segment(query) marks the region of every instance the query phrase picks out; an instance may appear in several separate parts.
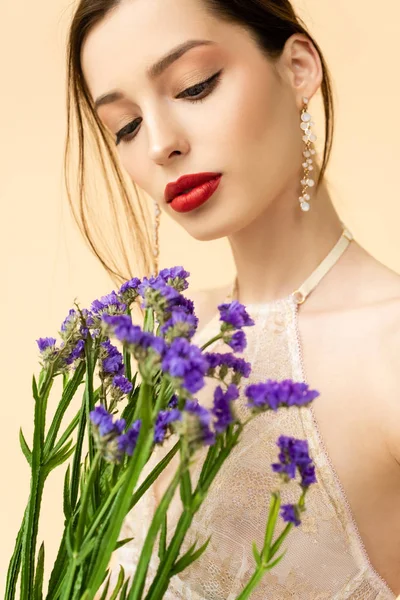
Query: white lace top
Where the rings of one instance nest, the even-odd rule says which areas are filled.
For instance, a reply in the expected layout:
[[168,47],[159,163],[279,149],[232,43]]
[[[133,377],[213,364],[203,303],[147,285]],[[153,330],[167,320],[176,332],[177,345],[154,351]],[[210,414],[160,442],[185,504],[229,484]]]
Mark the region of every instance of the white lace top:
[[[279,450],[275,443],[281,434],[308,440],[311,456],[315,463],[318,483],[312,485],[306,498],[306,511],[302,516],[302,524],[292,529],[282,548],[287,550],[285,557],[272,571],[267,573],[251,596],[252,600],[393,600],[396,596],[373,568],[369,560],[343,489],[330,461],[320,435],[311,405],[310,407],[283,409],[262,414],[247,425],[241,440],[224,464],[194,520],[182,550],[187,550],[198,538],[198,548],[212,534],[211,540],[204,554],[186,570],[173,578],[166,596],[166,600],[234,600],[253,574],[255,566],[251,543],[256,540],[258,549],[262,547],[271,493],[278,483],[278,476],[272,472],[271,463],[276,462]],[[290,296],[261,306],[246,306],[256,325],[246,329],[248,344],[243,356],[253,364],[252,375],[246,384],[271,379],[290,379],[306,382],[297,319],[298,304]],[[139,548],[145,536],[155,504],[154,495],[148,492],[130,514],[121,537],[136,537],[133,541],[119,550],[118,561],[128,573],[134,573]],[[194,342],[201,345],[219,332],[220,323],[217,314],[196,336]],[[294,483],[282,486],[282,503],[298,502],[300,491],[299,486]],[[143,478],[176,441],[171,438],[165,448],[160,448],[146,467]],[[171,530],[181,507],[178,489],[168,516]],[[197,396],[201,403],[210,407],[212,400],[212,382]],[[243,396],[234,403],[241,417],[248,413]],[[193,473],[194,482],[199,474],[205,451],[195,466]],[[223,352],[231,350],[220,342],[208,349]],[[155,556],[150,567],[149,578],[154,576],[159,559]],[[278,519],[277,535],[286,525]]]

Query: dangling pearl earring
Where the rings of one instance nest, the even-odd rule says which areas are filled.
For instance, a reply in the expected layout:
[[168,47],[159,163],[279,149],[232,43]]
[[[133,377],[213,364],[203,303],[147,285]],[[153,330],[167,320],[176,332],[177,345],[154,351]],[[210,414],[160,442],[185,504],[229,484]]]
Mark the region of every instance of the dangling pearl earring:
[[311,132],[311,127],[315,125],[308,111],[308,106],[309,98],[303,97],[304,105],[302,111],[300,128],[305,132],[302,138],[305,143],[305,147],[303,154],[305,160],[302,165],[304,169],[304,175],[301,181],[302,188],[302,194],[299,198],[301,209],[305,212],[310,211],[310,206],[309,202],[311,198],[309,193],[307,193],[308,188],[314,187],[315,183],[310,174],[314,169],[312,156],[316,154],[316,150],[314,149],[313,144],[317,139],[317,136]]

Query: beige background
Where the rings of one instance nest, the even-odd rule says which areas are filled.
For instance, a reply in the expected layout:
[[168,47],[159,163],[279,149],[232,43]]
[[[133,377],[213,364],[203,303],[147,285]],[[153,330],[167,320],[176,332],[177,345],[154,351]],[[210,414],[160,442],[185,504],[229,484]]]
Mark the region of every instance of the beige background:
[[[64,88],[64,43],[72,2],[65,0],[0,0],[0,101],[1,301],[1,416],[1,500],[0,594],[3,589],[7,566],[28,494],[29,472],[18,443],[18,430],[21,425],[29,441],[32,433],[31,373],[38,371],[36,338],[55,335],[76,296],[85,307],[95,298],[113,289],[113,284],[84,244],[71,221],[64,195],[62,173],[62,157],[65,129]],[[398,0],[385,0],[380,11],[372,0],[304,0],[295,4],[324,51],[333,75],[337,105],[336,138],[332,160],[328,173],[336,206],[342,218],[360,242],[381,261],[400,273],[399,209],[400,126],[399,115],[400,96],[398,38],[400,7]],[[192,287],[197,288],[226,282],[233,277],[233,266],[226,242],[196,243],[170,221],[163,221],[161,266],[180,265],[184,254],[184,265],[192,274]],[[61,524],[61,473],[49,479],[44,506],[44,516],[41,534],[46,541],[47,556],[53,557]],[[323,136],[322,111],[314,104],[311,111],[317,124],[316,131]]]

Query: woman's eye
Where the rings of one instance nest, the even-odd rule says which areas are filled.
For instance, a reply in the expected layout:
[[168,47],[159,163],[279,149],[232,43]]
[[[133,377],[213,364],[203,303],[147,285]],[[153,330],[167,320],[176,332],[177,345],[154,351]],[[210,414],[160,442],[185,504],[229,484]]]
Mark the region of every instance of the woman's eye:
[[135,125],[139,119],[135,119],[135,120],[129,123],[116,134],[116,145],[119,145],[120,141],[123,140],[128,141],[132,138],[132,134],[135,134],[136,129]]
[[[205,81],[186,89],[176,97],[177,99],[184,98],[188,98],[192,102],[199,102],[203,100],[213,91],[220,81],[222,70],[221,70]],[[128,142],[135,137],[138,128],[134,127],[139,119],[136,119],[129,123],[116,134],[116,145],[118,145],[121,140]]]
[[[181,93],[175,98],[189,98],[195,102],[202,100],[209,95],[218,84],[221,77],[222,71],[221,70],[205,81],[188,88]],[[204,96],[203,92],[207,92]]]

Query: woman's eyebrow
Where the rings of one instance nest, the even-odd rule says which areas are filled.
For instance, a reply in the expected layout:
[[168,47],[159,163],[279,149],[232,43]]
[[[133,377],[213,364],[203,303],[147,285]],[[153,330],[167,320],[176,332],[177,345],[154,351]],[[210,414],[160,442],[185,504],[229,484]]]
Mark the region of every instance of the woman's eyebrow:
[[[147,76],[151,79],[155,79],[161,75],[169,66],[183,56],[187,52],[193,48],[203,45],[212,45],[216,43],[210,40],[209,40],[189,40],[179,45],[170,51],[163,57],[150,67],[147,70]],[[95,109],[97,110],[101,105],[110,104],[125,98],[124,94],[118,90],[114,90],[102,95],[95,100]]]

